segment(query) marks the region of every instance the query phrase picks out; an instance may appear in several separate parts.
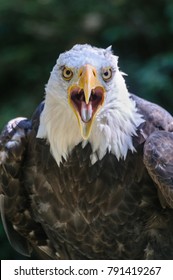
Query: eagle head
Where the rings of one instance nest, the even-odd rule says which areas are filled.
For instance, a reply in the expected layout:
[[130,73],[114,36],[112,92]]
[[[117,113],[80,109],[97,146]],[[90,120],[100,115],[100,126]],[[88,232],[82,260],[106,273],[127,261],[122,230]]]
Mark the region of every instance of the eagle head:
[[123,74],[119,71],[118,64],[118,57],[113,54],[110,47],[106,49],[98,48],[86,44],[82,45],[75,45],[72,49],[61,54],[57,60],[56,64],[52,71],[46,87],[45,106],[41,116],[37,137],[42,138],[46,138],[50,144],[52,153],[59,164],[62,157],[65,159],[74,146],[81,142],[85,143],[90,142],[93,152],[93,154],[97,152],[99,158],[102,158],[107,151],[112,152],[119,158],[125,156],[128,149],[133,150],[131,138],[137,127],[142,121],[141,117],[137,112],[134,102],[130,98],[124,81]]

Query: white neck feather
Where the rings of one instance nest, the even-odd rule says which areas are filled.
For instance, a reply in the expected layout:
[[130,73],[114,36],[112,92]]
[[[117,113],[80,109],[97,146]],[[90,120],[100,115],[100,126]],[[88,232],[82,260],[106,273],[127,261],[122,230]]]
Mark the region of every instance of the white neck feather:
[[47,91],[44,110],[41,115],[39,128],[37,136],[39,138],[46,138],[50,146],[51,152],[59,166],[63,158],[66,160],[74,147],[81,142],[84,147],[89,142],[91,145],[93,153],[91,155],[91,163],[94,164],[98,159],[102,159],[107,152],[115,155],[119,161],[120,158],[126,158],[128,150],[135,151],[132,141],[132,136],[136,134],[137,127],[144,121],[141,116],[137,111],[135,103],[129,96],[124,80],[120,72],[118,70],[114,84],[110,87],[116,90],[113,92],[107,92],[105,103],[101,110],[98,113],[95,119],[90,136],[86,143],[81,137],[79,126],[76,117],[71,109],[63,99],[57,98],[54,92],[55,89],[47,87]]

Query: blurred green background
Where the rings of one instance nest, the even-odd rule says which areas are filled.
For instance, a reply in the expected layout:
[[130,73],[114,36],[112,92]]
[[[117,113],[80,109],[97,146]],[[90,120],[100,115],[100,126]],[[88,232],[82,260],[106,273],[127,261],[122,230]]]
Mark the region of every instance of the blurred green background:
[[[100,0],[96,1],[90,0],[85,1],[79,0],[7,0],[0,0],[0,117],[0,127],[1,129],[8,120],[17,116],[25,116],[30,117],[38,103],[43,99],[44,93],[44,87],[47,82],[51,70],[60,52],[67,50],[77,43],[88,43],[100,47],[105,47],[112,45],[115,54],[119,56],[119,65],[121,70],[128,74],[126,80],[129,91],[161,105],[166,108],[169,112],[173,113],[173,0]],[[2,226],[0,226],[0,253],[1,259],[21,259],[22,257],[12,250],[4,233]]]

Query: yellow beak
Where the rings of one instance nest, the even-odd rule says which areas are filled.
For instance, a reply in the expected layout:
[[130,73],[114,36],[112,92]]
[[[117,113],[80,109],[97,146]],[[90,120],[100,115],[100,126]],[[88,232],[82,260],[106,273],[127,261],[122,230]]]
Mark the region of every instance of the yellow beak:
[[105,90],[98,79],[96,69],[91,65],[86,65],[79,69],[77,82],[68,88],[68,101],[74,112],[77,118],[80,127],[82,138],[86,139],[89,137],[95,117],[95,116],[98,111],[103,105],[105,97]]

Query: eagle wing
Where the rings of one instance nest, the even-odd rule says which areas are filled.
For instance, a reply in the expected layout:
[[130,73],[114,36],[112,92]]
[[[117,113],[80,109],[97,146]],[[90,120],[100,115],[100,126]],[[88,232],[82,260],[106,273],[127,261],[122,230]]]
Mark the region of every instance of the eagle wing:
[[[24,205],[25,201],[24,193],[22,191],[20,179],[21,173],[21,168],[26,145],[26,136],[27,132],[30,128],[31,124],[27,119],[23,118],[17,118],[10,121],[5,127],[0,137],[0,201],[1,217],[3,224],[5,230],[8,238],[12,246],[20,253],[29,257],[30,253],[30,246],[26,239],[21,236],[14,228],[23,218]],[[12,220],[14,224],[13,227]]]
[[[3,130],[0,136],[0,205],[1,217],[4,228],[9,241],[14,249],[21,254],[30,257],[33,247],[41,257],[47,259],[56,258],[52,249],[49,241],[40,223],[35,221],[32,216],[32,210],[30,206],[30,198],[24,185],[24,177],[25,163],[27,155],[26,150],[27,150],[28,140],[33,130],[33,120],[31,121],[25,118],[17,118],[10,121]],[[39,120],[38,115],[35,119]]]
[[140,141],[144,141],[144,152],[143,157],[144,163],[147,169],[149,174],[157,186],[159,199],[161,204],[163,208],[168,207],[173,208],[173,117],[165,110],[161,107],[155,104],[142,99],[133,95],[132,97],[135,101],[139,110],[144,117],[145,118],[145,122],[141,128],[140,137],[139,136]]
[[144,163],[151,177],[156,184],[158,188],[158,193],[161,204],[163,208],[168,207],[173,208],[173,132],[161,131],[156,131],[149,136],[146,141],[144,147]]

